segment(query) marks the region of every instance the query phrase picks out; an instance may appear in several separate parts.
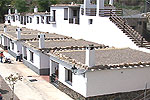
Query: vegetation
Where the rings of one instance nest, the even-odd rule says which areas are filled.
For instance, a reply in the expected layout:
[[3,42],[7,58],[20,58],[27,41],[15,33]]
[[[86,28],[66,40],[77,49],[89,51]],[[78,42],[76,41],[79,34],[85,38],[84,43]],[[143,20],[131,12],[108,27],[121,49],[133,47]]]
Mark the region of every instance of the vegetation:
[[10,1],[11,0],[0,0],[0,22],[3,22],[4,16],[4,14],[6,14],[9,7]]
[[12,6],[13,4],[12,8],[13,7],[19,11],[17,12],[21,12],[20,13],[28,11],[29,7],[27,6],[27,2],[24,0],[13,0],[11,3]]
[[[39,9],[39,11],[49,11],[49,6],[53,4],[55,4],[62,3],[60,4],[75,2],[75,3],[79,3],[79,4],[83,3],[84,0],[0,0],[0,21],[1,23],[4,19],[4,15],[7,14],[8,10],[8,8],[10,8],[17,9],[19,13],[26,12],[33,12],[33,9],[36,5]],[[145,1],[146,1],[150,2],[150,0],[114,0],[116,6],[120,8],[130,9],[135,10],[145,10]],[[108,3],[109,1],[110,0],[105,0],[105,3]],[[96,0],[92,0],[95,1],[96,3]],[[150,5],[148,6],[146,7],[149,7]],[[13,10],[12,12],[14,12]],[[144,6],[141,6],[142,5]]]
[[7,81],[8,81],[10,86],[12,90],[12,98],[11,96],[10,100],[14,100],[14,91],[15,87],[14,89],[15,84],[19,81],[22,81],[22,76],[21,76],[17,73],[15,74],[9,74],[11,75],[5,78],[6,80]]

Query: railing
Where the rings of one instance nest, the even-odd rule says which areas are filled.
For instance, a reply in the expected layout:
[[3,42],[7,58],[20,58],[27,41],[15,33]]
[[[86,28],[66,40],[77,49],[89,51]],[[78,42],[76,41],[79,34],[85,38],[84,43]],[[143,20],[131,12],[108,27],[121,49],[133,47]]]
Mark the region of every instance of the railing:
[[96,16],[96,8],[86,8],[86,15],[91,16]]
[[121,29],[122,29],[122,31],[130,36],[134,41],[135,42],[137,42],[135,43],[141,46],[142,46],[143,37],[137,32],[133,29],[132,28],[132,27],[127,24],[123,19],[119,17],[115,14],[112,14],[112,17],[109,18]]
[[79,18],[69,18],[69,23],[75,24],[79,24]]
[[111,14],[116,14],[118,16],[122,16],[122,9],[100,9],[99,11],[99,15],[101,16],[108,17],[113,15]]
[[[122,9],[99,9],[99,16],[104,17],[108,17],[112,15],[112,14],[116,14],[118,16],[122,16]],[[89,16],[96,16],[97,10],[96,8],[86,8],[86,15]],[[84,15],[84,10],[82,7],[81,14]]]

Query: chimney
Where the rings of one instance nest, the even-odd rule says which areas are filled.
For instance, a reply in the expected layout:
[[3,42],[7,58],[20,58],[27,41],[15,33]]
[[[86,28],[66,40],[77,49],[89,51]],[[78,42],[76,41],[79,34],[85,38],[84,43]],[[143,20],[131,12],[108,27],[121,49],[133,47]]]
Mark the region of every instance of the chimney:
[[18,27],[16,30],[17,38],[17,39],[21,39],[21,33],[22,29]]
[[110,0],[109,3],[109,5],[113,5],[113,0]]
[[45,48],[45,34],[40,34],[38,35],[39,41],[39,47],[40,49]]
[[101,13],[103,16],[104,12],[105,11],[100,11],[100,9],[104,9],[104,1],[106,0],[97,0],[97,13],[96,13],[98,17]]
[[11,9],[9,9],[8,12],[8,14],[11,14]]
[[4,25],[4,33],[8,32],[7,31],[7,27],[8,26]]
[[89,66],[90,67],[95,66],[95,52],[94,45],[89,45],[86,49],[86,53],[85,64]]
[[18,12],[16,8],[15,10],[15,14],[19,13]]
[[34,9],[34,13],[37,13],[38,12],[38,8],[36,6]]

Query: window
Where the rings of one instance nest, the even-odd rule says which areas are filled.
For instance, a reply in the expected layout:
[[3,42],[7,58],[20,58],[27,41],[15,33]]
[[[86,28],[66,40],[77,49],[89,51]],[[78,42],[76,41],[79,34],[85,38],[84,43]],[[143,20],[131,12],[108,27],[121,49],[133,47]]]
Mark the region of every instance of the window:
[[44,23],[44,16],[41,16],[41,23],[45,24]]
[[50,16],[46,16],[46,23],[49,24],[50,24]]
[[29,16],[27,16],[27,23],[29,23]]
[[18,18],[19,22],[20,20],[20,16],[18,15],[19,20]]
[[64,20],[68,20],[68,8],[64,8]]
[[11,48],[13,51],[14,49],[14,44],[15,43],[11,42],[12,47]]
[[72,71],[67,69],[65,71],[66,78],[66,82],[70,84],[71,86],[72,82]]
[[12,16],[13,22],[15,22],[15,16],[14,15]]
[[37,24],[39,24],[39,17],[37,17]]
[[23,46],[23,53],[24,51],[23,55],[24,53],[23,57],[26,61],[27,59],[27,47]]
[[93,24],[93,19],[89,19],[89,24]]
[[32,23],[32,18],[30,16],[30,23]]
[[33,53],[34,52],[30,51],[30,60],[33,64]]
[[18,20],[18,17],[16,15],[16,20]]
[[55,22],[56,20],[56,10],[53,10],[53,17],[52,21]]

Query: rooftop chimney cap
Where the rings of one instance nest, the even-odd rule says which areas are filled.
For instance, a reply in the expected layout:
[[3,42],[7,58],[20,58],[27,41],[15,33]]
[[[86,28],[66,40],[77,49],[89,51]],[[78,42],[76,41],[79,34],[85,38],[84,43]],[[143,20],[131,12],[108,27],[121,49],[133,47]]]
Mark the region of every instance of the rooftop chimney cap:
[[94,49],[94,44],[90,44],[92,45],[88,45],[87,48],[87,49],[92,50]]
[[71,5],[74,5],[74,2],[71,2]]
[[39,32],[38,37],[39,38],[41,38],[40,35],[44,35],[44,39],[45,38],[45,34],[40,34]]
[[17,28],[16,31],[22,31],[22,29],[21,28]]

